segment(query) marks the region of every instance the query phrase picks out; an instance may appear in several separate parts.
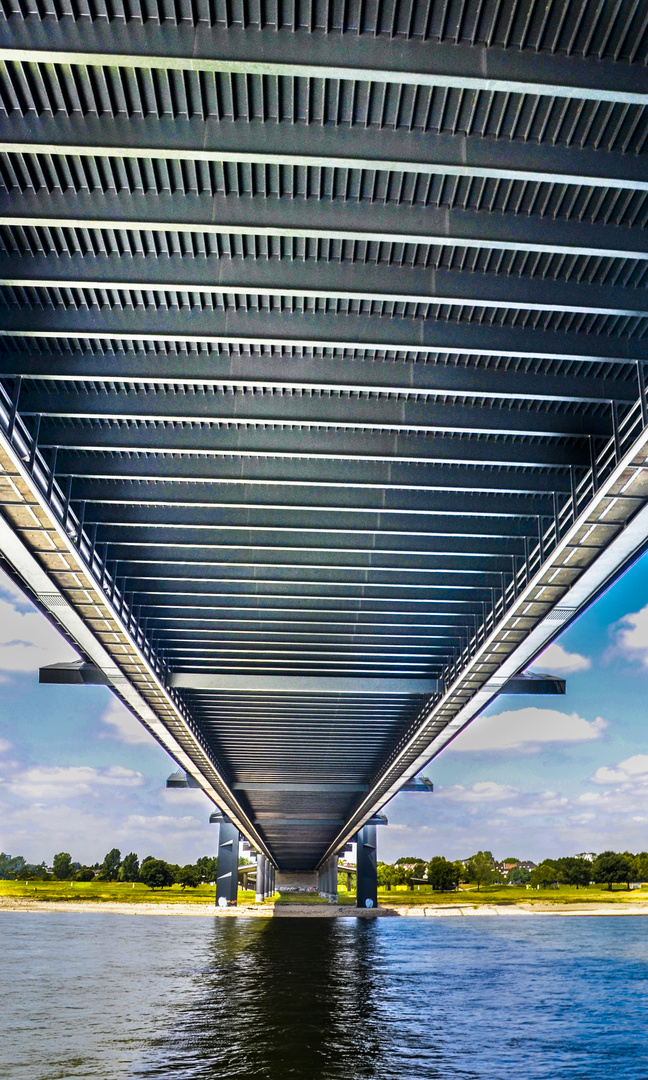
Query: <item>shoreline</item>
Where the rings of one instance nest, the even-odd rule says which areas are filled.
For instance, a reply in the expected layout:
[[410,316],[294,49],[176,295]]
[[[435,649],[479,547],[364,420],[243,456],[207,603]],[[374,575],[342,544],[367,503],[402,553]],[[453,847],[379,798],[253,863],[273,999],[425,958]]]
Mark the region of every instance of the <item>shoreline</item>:
[[526,916],[531,915],[554,916],[648,916],[648,902],[596,902],[577,904],[549,903],[545,902],[509,904],[458,904],[402,905],[380,906],[374,909],[358,909],[351,905],[267,904],[243,904],[234,908],[221,909],[209,904],[146,903],[74,901],[47,901],[0,898],[0,912],[103,912],[147,916],[204,917],[252,917],[256,918],[287,917],[341,918],[414,917],[418,918]]

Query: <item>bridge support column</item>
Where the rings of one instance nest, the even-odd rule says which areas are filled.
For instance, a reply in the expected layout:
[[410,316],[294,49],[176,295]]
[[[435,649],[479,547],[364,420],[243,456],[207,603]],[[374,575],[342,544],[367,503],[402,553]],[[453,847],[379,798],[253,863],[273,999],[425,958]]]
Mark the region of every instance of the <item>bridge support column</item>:
[[371,908],[377,906],[377,855],[376,828],[375,824],[367,824],[357,834],[357,894],[356,906],[360,908]]
[[261,853],[257,853],[257,863],[256,886],[255,902],[260,903],[264,901],[266,864],[266,857]]
[[337,867],[338,857],[335,855],[329,858],[319,871],[318,890],[321,896],[326,897],[331,903],[337,903]]
[[238,889],[238,858],[240,835],[238,828],[227,820],[223,820],[219,826],[218,872],[217,877],[216,903],[219,907],[236,906]]

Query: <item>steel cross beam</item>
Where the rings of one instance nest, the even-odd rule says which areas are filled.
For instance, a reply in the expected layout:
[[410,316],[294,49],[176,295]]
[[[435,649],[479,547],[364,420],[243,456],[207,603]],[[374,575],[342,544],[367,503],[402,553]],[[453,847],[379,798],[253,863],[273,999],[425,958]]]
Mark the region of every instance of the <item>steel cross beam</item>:
[[383,68],[376,69],[360,66],[343,67],[330,64],[321,65],[226,59],[166,55],[154,56],[111,53],[108,58],[104,53],[0,47],[0,62],[100,68],[111,67],[130,69],[232,74],[356,82],[391,83],[428,88],[452,88],[465,91],[541,96],[642,106],[648,105],[648,87],[641,91],[625,88],[608,89],[593,82],[569,85],[464,74],[421,72]]
[[[0,28],[0,42],[7,48],[60,53],[74,44],[74,53],[100,54],[106,64],[117,63],[118,56],[134,56],[143,64],[171,56],[182,69],[211,59],[223,64],[248,66],[255,73],[261,63],[277,71],[279,66],[331,72],[332,36],[339,68],[352,70],[354,81],[369,77],[373,71],[392,83],[427,70],[459,80],[481,74],[482,81],[494,80],[510,89],[517,81],[526,87],[535,83],[560,98],[562,88],[574,94],[605,92],[615,97],[645,89],[645,73],[641,65],[616,62],[616,50],[593,51],[594,31],[598,29],[608,45],[613,22],[632,60],[640,52],[641,12],[634,4],[621,13],[614,7],[598,9],[582,23],[583,39],[576,66],[571,55],[561,55],[548,18],[542,21],[542,32],[538,37],[524,12],[521,33],[510,39],[501,10],[495,6],[489,17],[478,11],[477,20],[462,17],[457,25],[447,18],[447,9],[439,16],[430,4],[401,5],[381,23],[379,11],[372,17],[361,4],[352,3],[339,10],[313,7],[306,23],[295,6],[277,10],[274,5],[262,3],[256,16],[249,10],[240,23],[218,19],[205,0],[198,0],[190,15],[171,16],[161,3],[144,23],[126,18],[121,7],[111,10],[106,21],[75,18],[71,32],[69,16],[26,10],[7,18]],[[577,47],[571,40],[570,52]]]
[[[77,325],[71,319],[68,329],[29,329],[26,323],[33,324],[33,316],[12,318],[13,325],[0,330],[0,338],[90,343],[95,342],[116,342],[117,348],[124,343],[180,346],[232,346],[248,348],[262,347],[272,349],[293,348],[336,351],[349,350],[367,351],[399,357],[437,355],[441,352],[455,355],[584,362],[625,363],[646,360],[645,345],[633,340],[611,338],[609,347],[594,335],[554,333],[551,338],[559,343],[555,351],[547,351],[547,332],[521,330],[505,326],[490,327],[450,324],[444,329],[422,325],[419,334],[408,326],[395,329],[388,320],[384,341],[371,334],[364,341],[356,334],[333,339],[324,332],[321,337],[305,336],[302,319],[284,315],[282,328],[291,327],[294,334],[267,334],[267,316],[257,315],[259,334],[249,324],[238,333],[174,333],[164,328],[154,334],[133,326],[109,326],[100,331]],[[345,320],[357,330],[358,317],[347,316]],[[588,351],[583,348],[591,337],[595,342]],[[322,329],[327,329],[326,318],[321,317]],[[266,333],[261,332],[261,323],[265,324]],[[491,347],[488,343],[495,342],[500,347]]]
[[[164,236],[206,238],[214,237],[237,244],[245,238],[302,242],[307,245],[366,245],[370,251],[405,245],[414,249],[450,248],[472,252],[512,252],[647,261],[648,241],[641,227],[550,216],[504,213],[505,227],[501,215],[467,208],[412,204],[404,206],[380,203],[380,228],[376,228],[376,206],[369,201],[343,202],[332,197],[315,201],[305,195],[288,206],[267,195],[251,197],[215,195],[207,200],[200,192],[190,195],[155,193],[155,215],[151,214],[150,197],[139,191],[123,193],[117,198],[109,192],[48,193],[47,202],[28,191],[0,195],[0,225],[9,230],[26,230],[16,247],[32,247],[26,241],[50,230],[62,230],[71,235],[82,252],[84,234],[96,232],[103,242],[102,260],[108,267],[119,249],[115,239],[117,233],[150,234],[161,241]],[[138,265],[134,254],[126,267],[120,267],[120,273],[132,274]],[[30,267],[39,267],[38,243],[30,254]],[[18,156],[38,159],[38,153]],[[519,184],[530,182],[522,175],[518,179]],[[191,266],[183,265],[183,273],[191,272]],[[51,255],[44,262],[49,270]]]
[[[259,377],[258,356],[224,357],[218,359],[219,376],[205,374],[215,364],[206,356],[167,357],[163,354],[141,359],[138,379],[134,380],[131,365],[125,357],[115,356],[108,362],[103,355],[85,355],[80,370],[78,361],[63,355],[46,353],[34,356],[20,352],[0,352],[0,375],[23,379],[26,389],[29,381],[57,384],[93,385],[116,380],[162,388],[182,385],[211,391],[254,388],[270,391],[292,390],[349,393],[357,392],[434,395],[476,396],[491,401],[553,401],[565,403],[635,402],[637,390],[637,361],[627,360],[618,364],[618,376],[609,373],[573,374],[564,370],[555,374],[495,367],[486,362],[480,367],[429,362],[425,364],[401,362],[377,370],[369,361],[357,359],[350,373],[348,361],[341,357],[328,357],[326,367],[327,381],[322,380],[320,367],[313,358],[269,357],[263,363],[264,378]],[[164,428],[156,433],[155,443],[136,445],[137,434],[129,427],[127,434],[131,444],[104,444],[102,435],[102,448],[155,451],[165,438]],[[170,454],[200,453],[199,447],[178,446],[176,437],[167,448]],[[91,449],[94,434],[84,428],[83,435]],[[69,445],[72,436],[63,431],[61,445]],[[195,431],[182,433],[184,439],[196,438]],[[520,449],[506,448],[513,454]]]
[[502,164],[514,156],[515,146],[506,140],[504,150],[496,155],[489,154],[473,143],[468,154],[465,141],[457,138],[453,144],[446,138],[436,160],[424,161],[386,156],[349,157],[336,152],[326,155],[309,152],[284,153],[280,150],[208,149],[200,147],[200,139],[195,138],[196,145],[176,149],[161,142],[144,147],[137,143],[109,143],[105,137],[105,126],[95,129],[96,143],[80,137],[76,143],[53,139],[31,140],[26,131],[23,139],[9,138],[0,121],[0,153],[39,154],[56,157],[64,156],[85,158],[106,157],[123,160],[151,160],[246,164],[266,166],[303,167],[311,169],[355,170],[372,173],[393,172],[406,175],[459,177],[545,183],[584,187],[648,191],[648,183],[640,165],[624,160],[622,156],[606,154],[602,163],[594,152],[587,155],[584,150],[566,155],[569,164],[586,166],[583,172],[564,167],[551,169],[539,153],[526,145],[517,168]]
[[[496,292],[487,280],[481,290],[492,295],[480,296],[475,285],[464,295],[441,288],[425,292],[388,292],[377,290],[361,291],[342,288],[326,289],[314,283],[310,288],[278,287],[267,284],[257,285],[240,280],[227,284],[214,284],[150,280],[140,281],[69,278],[0,278],[0,289],[23,290],[41,289],[66,296],[68,290],[76,290],[88,295],[91,306],[96,292],[128,295],[134,293],[149,298],[194,294],[198,297],[237,298],[242,300],[248,297],[327,301],[327,300],[373,304],[413,305],[417,308],[437,305],[483,309],[501,308],[532,312],[558,312],[628,318],[645,318],[648,314],[648,300],[641,305],[634,292],[634,306],[605,306],[588,301],[588,291],[582,287],[563,282],[548,286],[550,296],[547,301],[528,300],[528,283],[524,282],[524,289],[506,281]],[[537,294],[547,288],[545,281],[537,281]],[[592,302],[600,293],[598,288],[589,298]],[[626,292],[625,303],[630,304],[631,295]],[[569,297],[580,291],[576,302]],[[564,294],[559,301],[558,292]],[[28,290],[27,299],[32,295]]]
[[[450,248],[470,251],[505,252],[515,251],[550,256],[579,256],[644,262],[648,260],[647,239],[636,231],[604,230],[608,244],[602,244],[600,230],[595,226],[598,243],[578,242],[578,230],[572,223],[560,221],[562,240],[554,239],[555,225],[540,218],[532,235],[520,236],[521,228],[519,222],[512,221],[513,236],[507,237],[500,223],[494,235],[489,221],[473,215],[473,231],[449,229],[447,213],[443,213],[445,229],[433,232],[428,224],[425,232],[364,228],[318,228],[305,224],[274,226],[267,224],[266,213],[258,223],[250,223],[255,207],[247,209],[247,220],[240,222],[223,217],[223,221],[187,221],[184,215],[176,220],[82,216],[75,217],[45,216],[40,212],[32,214],[0,214],[0,227],[40,230],[94,230],[100,233],[126,232],[196,236],[270,238],[346,244],[411,246],[415,248]],[[328,211],[333,221],[349,213],[332,201]],[[121,270],[126,276],[133,271],[130,264]],[[39,265],[30,256],[30,267]],[[511,282],[508,287],[516,291],[516,282]],[[526,228],[528,235],[532,230],[527,219]],[[544,241],[534,238],[544,232]],[[487,235],[480,235],[480,229],[486,229]],[[11,265],[15,268],[16,260],[12,256]],[[586,225],[579,230],[586,235]],[[309,269],[300,266],[302,274]]]

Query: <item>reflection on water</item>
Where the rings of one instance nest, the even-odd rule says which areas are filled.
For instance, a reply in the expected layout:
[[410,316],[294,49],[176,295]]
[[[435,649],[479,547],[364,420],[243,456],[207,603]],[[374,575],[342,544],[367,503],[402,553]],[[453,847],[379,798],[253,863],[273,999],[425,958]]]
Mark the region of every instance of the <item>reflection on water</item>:
[[373,1077],[379,1075],[381,1050],[387,1037],[375,1008],[381,987],[380,944],[375,922],[357,919],[337,920],[303,918],[262,921],[222,920],[217,924],[211,946],[212,965],[205,975],[199,996],[134,1074],[142,1077],[170,1075],[180,1078],[217,1076],[259,1078]]
[[4,1014],[0,1059],[2,1080],[67,1080],[78,1077],[106,1080],[222,1080],[329,1080],[379,1077],[383,1080],[500,1079],[511,1070],[533,1080],[607,1080],[612,1069],[622,1069],[625,1080],[648,1078],[648,918],[506,918],[454,920],[396,919],[204,919],[68,913],[0,914],[0,928],[3,962],[0,975]]

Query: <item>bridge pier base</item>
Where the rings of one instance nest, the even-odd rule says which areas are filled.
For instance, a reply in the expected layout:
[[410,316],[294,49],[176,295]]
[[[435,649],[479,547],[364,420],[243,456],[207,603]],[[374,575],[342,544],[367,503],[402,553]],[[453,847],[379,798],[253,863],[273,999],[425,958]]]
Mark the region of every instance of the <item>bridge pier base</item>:
[[217,880],[216,905],[220,907],[236,906],[238,897],[238,859],[240,835],[238,828],[227,820],[222,820],[219,827],[218,869]]
[[371,908],[377,906],[377,857],[376,824],[367,824],[357,833],[357,873],[356,906],[360,908]]

